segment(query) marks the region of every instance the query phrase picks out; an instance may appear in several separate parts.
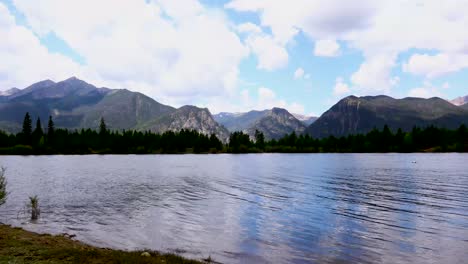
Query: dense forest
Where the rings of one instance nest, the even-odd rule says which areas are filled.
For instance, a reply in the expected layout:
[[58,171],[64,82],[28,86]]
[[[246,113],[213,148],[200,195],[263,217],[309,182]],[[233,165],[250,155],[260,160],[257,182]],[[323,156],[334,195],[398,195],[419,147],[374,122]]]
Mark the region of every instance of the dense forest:
[[304,153],[334,152],[341,153],[388,152],[468,152],[468,130],[465,125],[461,125],[457,130],[448,130],[431,126],[424,128],[414,128],[408,132],[404,132],[400,129],[394,133],[386,126],[381,130],[375,129],[365,135],[353,135],[337,138],[333,136],[320,139],[313,138],[308,135],[297,135],[293,133],[278,140],[266,141],[264,135],[256,130],[254,139],[239,131],[231,134],[228,143],[224,144],[214,135],[208,136],[195,131],[183,130],[176,132],[169,131],[162,134],[158,134],[148,131],[144,132],[136,131],[117,131],[108,129],[102,118],[98,131],[89,129],[74,130],[56,129],[51,116],[48,121],[47,128],[44,132],[40,119],[37,119],[34,130],[29,113],[25,114],[22,131],[17,134],[9,134],[0,131],[0,154],[14,155],[69,154],[141,154],[164,153],[259,153],[263,152]]

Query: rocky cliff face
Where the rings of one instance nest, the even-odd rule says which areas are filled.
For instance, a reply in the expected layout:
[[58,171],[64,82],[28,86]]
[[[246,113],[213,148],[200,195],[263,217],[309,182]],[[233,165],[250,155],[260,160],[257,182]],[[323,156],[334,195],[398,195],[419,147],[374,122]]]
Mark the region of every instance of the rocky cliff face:
[[193,106],[184,106],[176,110],[151,121],[143,125],[138,129],[143,130],[150,130],[154,132],[162,133],[168,131],[178,131],[182,129],[195,130],[206,135],[214,134],[221,140],[225,142],[229,137],[229,132],[215,121],[207,108],[200,108]]
[[428,99],[414,98],[395,99],[387,96],[374,96],[360,97],[350,96],[341,100],[326,112],[316,121],[306,129],[306,133],[316,137],[325,137],[330,135],[341,136],[352,134],[366,133],[370,131],[374,128],[381,129],[384,125],[388,125],[391,129],[396,130],[400,128],[406,131],[410,130],[415,126],[423,127],[432,125],[454,129],[464,123],[468,123],[468,112],[460,107],[455,106],[440,98],[432,98]]
[[293,132],[297,134],[302,134],[306,129],[305,125],[286,110],[279,108],[274,108],[267,111],[267,113],[261,118],[254,122],[252,126],[247,129],[248,134],[253,137],[255,133],[255,130],[258,130],[264,134],[266,139],[278,139],[284,136]]
[[251,127],[256,121],[263,117],[267,114],[269,110],[259,111],[253,110],[248,112],[242,113],[227,113],[225,112],[217,114],[213,116],[216,121],[221,124],[227,129],[232,132],[239,131],[245,131]]
[[258,130],[264,134],[267,139],[277,139],[293,132],[300,134],[305,130],[306,126],[300,121],[285,109],[278,108],[274,108],[270,110],[258,111],[252,111],[245,113],[221,113],[214,116],[216,120],[227,128],[230,132],[241,131],[248,134],[253,138],[256,130]]

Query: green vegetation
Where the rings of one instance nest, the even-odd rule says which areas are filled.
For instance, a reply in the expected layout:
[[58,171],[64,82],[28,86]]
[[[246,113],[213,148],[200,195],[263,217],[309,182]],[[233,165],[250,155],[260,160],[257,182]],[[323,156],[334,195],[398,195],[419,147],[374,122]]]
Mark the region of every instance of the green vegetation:
[[166,153],[248,153],[271,152],[298,153],[334,152],[347,153],[378,152],[468,152],[468,131],[465,125],[461,125],[458,129],[449,130],[432,126],[421,128],[416,127],[408,132],[404,132],[400,129],[393,131],[386,126],[381,130],[374,129],[366,134],[353,135],[338,137],[331,136],[319,139],[306,135],[289,134],[278,140],[267,141],[261,132],[256,131],[253,139],[241,132],[235,132],[230,135],[229,143],[224,144],[213,134],[209,136],[190,130],[182,130],[178,132],[169,131],[162,134],[129,130],[125,131],[113,131],[108,129],[102,118],[99,131],[84,129],[72,131],[64,129],[56,129],[50,117],[47,134],[42,131],[39,121],[34,132],[30,133],[29,121],[25,116],[25,125],[23,131],[17,135],[0,132],[0,154],[26,155],[57,154],[143,154]]
[[0,131],[0,154],[19,155],[68,154],[139,154],[162,153],[216,153],[223,150],[223,145],[219,139],[214,135],[209,136],[201,134],[195,131],[185,130],[178,132],[167,132],[162,134],[158,134],[150,132],[142,132],[130,130],[116,131],[109,130],[106,125],[104,119],[101,119],[99,131],[88,129],[84,129],[72,131],[65,129],[56,129],[50,116],[48,124],[48,129],[45,135],[39,125],[32,133],[28,133],[30,126],[26,125],[24,130],[17,134],[7,134]]
[[6,189],[7,183],[5,176],[5,172],[6,170],[4,167],[0,167],[0,206],[4,204],[6,201],[7,197],[7,193]]
[[30,205],[29,205],[31,209],[31,220],[37,220],[40,214],[39,204],[39,200],[37,196],[33,196],[29,197],[30,201]]
[[179,256],[171,254],[163,254],[151,251],[137,251],[131,252],[116,250],[98,248],[90,246],[63,236],[54,236],[43,234],[38,234],[26,231],[19,228],[14,228],[4,225],[0,225],[0,263],[46,263],[50,264],[61,263],[89,263],[93,264],[102,263],[164,263],[168,264],[173,263],[203,263],[193,260],[188,260]]

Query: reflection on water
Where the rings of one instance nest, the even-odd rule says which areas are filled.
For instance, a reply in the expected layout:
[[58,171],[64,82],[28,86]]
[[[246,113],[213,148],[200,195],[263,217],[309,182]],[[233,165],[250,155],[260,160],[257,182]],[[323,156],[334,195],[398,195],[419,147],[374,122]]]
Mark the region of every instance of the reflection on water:
[[[293,155],[263,154],[254,155],[59,156],[37,157],[1,156],[0,164],[7,167],[10,196],[7,204],[0,208],[0,221],[24,227],[30,230],[41,232],[76,234],[78,239],[98,246],[128,249],[146,248],[175,252],[191,257],[202,258],[210,255],[216,260],[227,263],[340,263],[344,262],[377,263],[464,263],[468,257],[468,154],[351,154],[347,155],[331,154]],[[29,223],[23,210],[29,195],[39,195],[43,216],[37,224]]]

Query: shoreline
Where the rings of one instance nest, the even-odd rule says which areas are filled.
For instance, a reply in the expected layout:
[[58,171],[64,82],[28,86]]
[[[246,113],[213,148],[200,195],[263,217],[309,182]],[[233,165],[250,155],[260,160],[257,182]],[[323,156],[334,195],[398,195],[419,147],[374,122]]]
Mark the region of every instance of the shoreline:
[[128,153],[124,154],[120,153],[64,153],[42,154],[10,154],[0,153],[0,156],[22,156],[26,157],[53,156],[127,156],[131,155],[138,156],[147,156],[158,155],[162,156],[191,155],[239,155],[272,154],[467,154],[467,151],[418,151],[414,152],[241,152],[233,153],[229,152],[207,153],[154,153]]
[[208,263],[212,262],[211,258],[202,261],[187,259],[181,256],[169,253],[165,253],[149,250],[127,251],[105,248],[95,247],[73,239],[66,235],[59,235],[41,234],[25,230],[19,227],[15,227],[0,223],[0,263],[166,263],[182,263],[193,264]]

